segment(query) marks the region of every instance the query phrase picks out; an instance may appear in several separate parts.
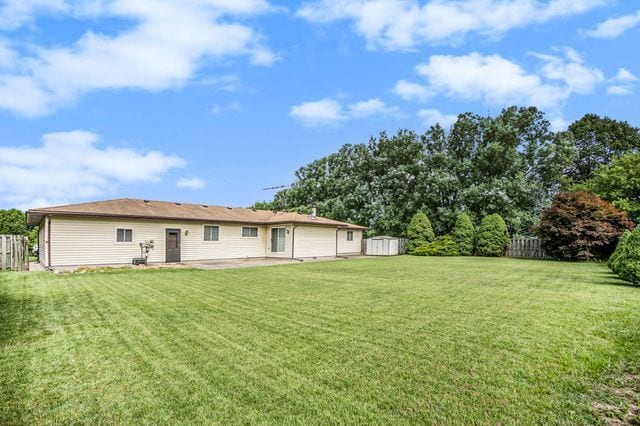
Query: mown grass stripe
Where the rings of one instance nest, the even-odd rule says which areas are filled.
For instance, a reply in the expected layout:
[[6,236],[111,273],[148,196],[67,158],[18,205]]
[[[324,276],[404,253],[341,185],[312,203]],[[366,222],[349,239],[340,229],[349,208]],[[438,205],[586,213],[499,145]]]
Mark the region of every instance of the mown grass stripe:
[[[163,326],[172,335],[180,335],[189,339],[194,346],[200,347],[201,351],[198,353],[205,354],[210,353],[211,344],[215,344],[217,340],[222,340],[225,344],[239,352],[243,352],[255,361],[258,365],[248,371],[243,371],[244,375],[252,379],[259,379],[264,382],[264,368],[269,367],[276,370],[270,374],[280,377],[286,376],[289,386],[294,387],[303,388],[311,386],[319,391],[337,396],[336,392],[311,380],[303,375],[291,369],[283,367],[281,363],[276,362],[252,348],[235,342],[231,339],[203,327],[195,322],[190,329],[186,332],[180,327]],[[257,384],[261,387],[266,387],[266,391],[277,391],[277,387],[278,379],[271,377],[267,377],[268,383]],[[152,286],[145,287],[144,283],[139,284],[146,290],[143,294],[147,295],[153,291],[160,291]],[[175,309],[163,302],[158,302],[158,304],[163,305],[165,309],[178,313]],[[201,336],[206,336],[206,333],[215,335],[215,339],[201,340]],[[340,398],[341,403],[348,403],[348,396],[341,395]],[[298,381],[298,384],[292,383],[291,379]],[[193,333],[200,331],[197,335]],[[357,403],[351,402],[353,406]],[[200,365],[205,366],[206,362]]]
[[622,368],[637,369],[640,350],[640,298],[637,289],[622,285],[601,265],[472,258],[442,259],[402,257],[221,271],[176,270],[92,273],[54,276],[48,274],[0,275],[0,302],[12,328],[1,332],[0,368],[14,372],[27,359],[29,366],[22,375],[13,373],[8,391],[0,390],[1,423],[134,423],[214,423],[598,423],[591,408],[593,387]]

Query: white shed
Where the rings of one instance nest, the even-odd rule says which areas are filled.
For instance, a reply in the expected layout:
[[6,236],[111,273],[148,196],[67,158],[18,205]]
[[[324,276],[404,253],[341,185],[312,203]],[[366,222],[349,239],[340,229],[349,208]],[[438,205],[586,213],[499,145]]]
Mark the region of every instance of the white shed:
[[384,236],[376,236],[378,237],[373,237],[366,240],[366,255],[373,256],[393,256],[399,254],[399,239],[394,237]]

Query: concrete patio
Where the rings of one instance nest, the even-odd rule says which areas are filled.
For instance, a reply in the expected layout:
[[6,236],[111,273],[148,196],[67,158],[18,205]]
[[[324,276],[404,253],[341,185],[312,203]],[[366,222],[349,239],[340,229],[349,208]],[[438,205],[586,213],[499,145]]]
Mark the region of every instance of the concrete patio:
[[[175,263],[151,263],[147,265],[134,266],[130,264],[92,265],[80,265],[53,267],[49,269],[54,273],[77,272],[87,272],[92,270],[129,268],[134,269],[186,268],[190,268],[206,270],[232,269],[241,268],[293,264],[313,262],[337,261],[363,258],[367,256],[356,255],[358,256],[340,257],[331,256],[327,257],[299,258],[294,259],[288,258],[253,258],[231,259],[189,261]],[[42,271],[45,269],[37,263],[31,263],[31,271]]]

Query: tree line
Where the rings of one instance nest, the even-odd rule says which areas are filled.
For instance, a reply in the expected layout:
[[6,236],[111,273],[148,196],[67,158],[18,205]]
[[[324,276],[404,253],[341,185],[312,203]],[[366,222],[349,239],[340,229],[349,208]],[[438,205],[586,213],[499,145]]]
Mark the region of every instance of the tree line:
[[428,215],[436,235],[450,234],[460,213],[467,213],[475,224],[489,214],[498,214],[504,219],[511,235],[531,235],[542,211],[549,206],[553,196],[559,192],[573,189],[593,191],[628,213],[637,223],[640,213],[640,157],[640,130],[625,122],[589,113],[570,125],[566,131],[554,132],[544,113],[536,107],[513,107],[505,108],[496,116],[486,116],[470,113],[461,114],[448,131],[437,123],[422,134],[402,128],[392,135],[382,132],[365,144],[345,144],[338,151],[303,166],[295,174],[296,180],[290,187],[277,193],[272,201],[255,203],[255,208],[308,212],[315,205],[320,215],[369,227],[371,234],[406,236],[407,226],[415,212],[422,211]]
[[38,227],[32,227],[27,225],[26,214],[20,210],[16,209],[0,209],[0,234],[25,235],[29,237],[29,246],[32,247],[37,243],[38,235]]

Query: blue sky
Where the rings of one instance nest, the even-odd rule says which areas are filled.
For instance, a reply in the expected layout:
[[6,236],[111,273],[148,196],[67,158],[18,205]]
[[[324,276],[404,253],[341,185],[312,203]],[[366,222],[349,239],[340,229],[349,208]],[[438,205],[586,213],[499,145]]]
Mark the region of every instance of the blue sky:
[[640,86],[640,2],[616,0],[351,0],[316,0],[297,2],[257,0],[87,0],[11,0],[0,2],[0,206],[25,208],[121,197],[129,197],[240,206],[273,196],[262,188],[293,182],[295,169],[338,148],[341,144],[366,142],[380,131],[408,128],[421,132],[437,121],[448,127],[458,112],[494,113],[511,104],[539,106],[558,130],[589,111],[639,124],[637,92]]

